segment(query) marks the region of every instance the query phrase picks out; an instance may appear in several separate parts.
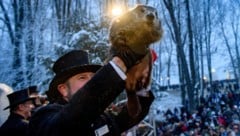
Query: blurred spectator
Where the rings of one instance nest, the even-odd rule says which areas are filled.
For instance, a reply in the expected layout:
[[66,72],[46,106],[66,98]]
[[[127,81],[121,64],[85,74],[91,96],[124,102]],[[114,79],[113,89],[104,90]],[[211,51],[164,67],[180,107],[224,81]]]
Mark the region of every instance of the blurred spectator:
[[8,118],[3,124],[0,129],[0,132],[1,136],[22,136],[26,135],[28,126],[28,120],[31,116],[31,112],[34,107],[33,100],[35,100],[35,97],[31,97],[29,94],[29,90],[28,89],[24,89],[22,90],[13,92],[13,93],[7,95],[10,105],[5,108],[4,110],[10,108],[10,114],[8,117]]
[[30,94],[30,96],[35,97],[36,97],[35,101],[34,102],[35,107],[38,107],[42,105],[40,98],[40,95],[37,89],[37,86],[30,86],[28,87]]

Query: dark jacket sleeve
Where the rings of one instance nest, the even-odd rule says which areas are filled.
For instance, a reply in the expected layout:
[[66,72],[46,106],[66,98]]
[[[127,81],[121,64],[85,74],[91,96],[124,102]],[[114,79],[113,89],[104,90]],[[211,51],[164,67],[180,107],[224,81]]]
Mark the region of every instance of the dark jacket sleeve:
[[110,64],[108,64],[98,71],[92,79],[82,88],[76,93],[70,101],[66,109],[67,112],[63,113],[65,117],[66,116],[72,120],[72,119],[76,121],[77,120],[83,123],[83,124],[87,124],[93,122],[98,116],[104,112],[104,111],[110,104],[124,89],[125,85],[125,81],[121,79],[117,73],[112,67]]
[[55,135],[59,135],[65,133],[71,134],[71,132],[75,132],[79,134],[88,131],[92,123],[103,113],[106,108],[123,90],[125,85],[125,81],[121,79],[117,73],[109,63],[99,70],[89,82],[75,94],[68,104],[61,106],[54,106],[47,108],[47,107],[42,110],[40,110],[33,115],[30,124],[31,131],[29,134],[31,135],[32,132],[37,131],[38,135]]
[[121,112],[120,112],[117,114],[106,113],[100,117],[101,118],[97,120],[95,124],[97,124],[96,127],[97,129],[97,126],[101,126],[103,124],[108,124],[108,126],[110,130],[109,136],[112,135],[116,136],[120,136],[121,133],[131,128],[139,123],[146,117],[149,112],[149,110],[154,99],[154,97],[151,91],[149,91],[149,97],[146,97],[138,96],[139,98],[140,104],[142,108],[142,112],[135,118],[132,118],[128,113],[127,107],[125,104],[122,108]]
[[115,121],[116,119],[116,124],[118,124],[119,131],[122,132],[123,132],[131,128],[139,123],[146,117],[149,112],[149,110],[153,101],[154,101],[154,97],[155,98],[152,92],[150,90],[149,92],[149,97],[145,97],[139,96],[139,99],[142,110],[140,114],[135,118],[134,119],[130,116],[129,115],[127,110],[127,106],[124,106],[122,110],[116,118]]

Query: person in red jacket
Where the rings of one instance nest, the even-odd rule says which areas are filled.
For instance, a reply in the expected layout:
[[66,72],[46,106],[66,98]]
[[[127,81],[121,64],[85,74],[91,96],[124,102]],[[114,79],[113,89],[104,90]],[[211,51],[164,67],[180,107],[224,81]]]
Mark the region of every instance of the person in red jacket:
[[55,75],[49,86],[47,93],[50,104],[46,105],[35,112],[30,121],[29,128],[29,136],[53,136],[74,135],[91,136],[95,135],[100,136],[120,136],[121,133],[133,127],[145,118],[154,99],[152,92],[146,89],[144,95],[138,95],[137,90],[126,96],[130,97],[137,97],[142,111],[135,117],[129,115],[128,110],[129,110],[127,104],[121,107],[118,113],[111,113],[106,110],[110,105],[125,89],[125,82],[127,69],[133,68],[139,59],[134,58],[134,53],[123,56],[116,54],[109,63],[105,64],[104,66],[91,64],[89,62],[88,53],[82,50],[75,50],[67,53],[61,57],[54,63],[53,68]]

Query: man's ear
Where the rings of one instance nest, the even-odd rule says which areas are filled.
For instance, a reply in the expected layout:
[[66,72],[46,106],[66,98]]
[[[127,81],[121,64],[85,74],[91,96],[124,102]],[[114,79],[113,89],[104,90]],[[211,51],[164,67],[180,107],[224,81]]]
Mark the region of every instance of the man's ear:
[[59,92],[60,92],[63,97],[67,97],[68,95],[67,86],[64,84],[59,84],[57,87]]

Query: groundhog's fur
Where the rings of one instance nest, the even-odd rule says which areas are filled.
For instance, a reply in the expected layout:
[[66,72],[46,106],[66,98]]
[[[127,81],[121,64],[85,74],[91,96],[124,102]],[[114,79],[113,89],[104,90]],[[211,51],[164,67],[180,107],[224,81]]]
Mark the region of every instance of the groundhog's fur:
[[112,22],[109,33],[109,39],[113,47],[114,46],[119,46],[120,49],[122,45],[124,45],[130,47],[133,51],[139,54],[145,54],[150,45],[151,44],[159,40],[162,36],[163,31],[162,30],[161,23],[157,15],[157,12],[155,8],[149,6],[143,5],[138,5],[138,6],[119,17],[115,18]]
[[[127,46],[140,56],[149,52],[149,47],[152,43],[156,42],[161,39],[163,32],[160,20],[159,19],[156,9],[152,7],[144,5],[137,5],[136,7],[119,17],[113,20],[109,30],[109,39],[111,43],[111,46],[113,46],[118,49],[118,51],[122,53],[123,55],[125,51],[126,51],[124,47]],[[127,90],[136,90],[136,86],[137,82],[140,79],[136,79],[136,77],[142,77],[138,74],[142,74],[141,70],[143,70],[148,64],[150,69],[149,77],[151,73],[152,64],[151,55],[147,55],[138,66],[133,68],[135,70],[132,70],[127,74],[126,87]],[[141,86],[146,87],[149,83],[148,81],[146,84]]]

